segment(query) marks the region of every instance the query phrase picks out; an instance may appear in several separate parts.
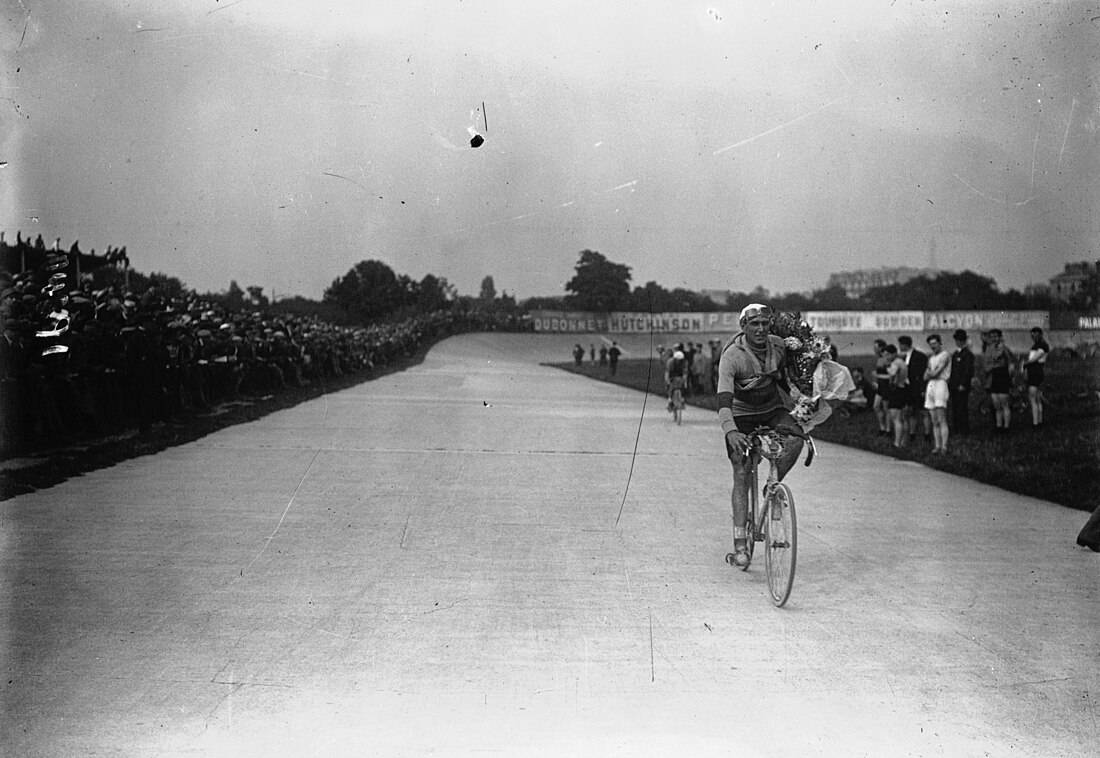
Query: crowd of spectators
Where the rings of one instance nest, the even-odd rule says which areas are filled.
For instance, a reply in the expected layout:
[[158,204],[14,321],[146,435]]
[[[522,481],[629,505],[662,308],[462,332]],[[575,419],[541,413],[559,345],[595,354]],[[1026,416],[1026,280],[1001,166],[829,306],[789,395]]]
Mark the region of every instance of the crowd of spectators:
[[[913,347],[910,336],[899,336],[897,346],[880,339],[874,341],[874,382],[852,372],[858,388],[848,400],[851,407],[874,408],[880,435],[892,437],[897,448],[919,441],[918,436],[922,427],[926,440],[936,440],[938,422],[940,436],[945,442],[949,435],[965,437],[971,434],[971,416],[977,409],[992,416],[994,436],[1009,433],[1015,405],[1029,410],[1031,427],[1043,426],[1044,403],[1042,389],[1045,377],[1045,365],[1052,351],[1040,327],[1030,329],[1032,346],[1026,355],[1017,355],[1005,345],[1001,330],[993,328],[979,333],[980,346],[973,346],[971,336],[961,328],[952,334],[955,350],[944,348],[940,334],[927,336],[931,356]],[[944,444],[938,446],[938,452],[947,452]],[[927,390],[931,383],[935,396]]]
[[4,322],[0,345],[0,453],[8,456],[63,446],[132,429],[145,430],[158,423],[181,422],[194,415],[212,413],[220,404],[268,397],[291,388],[362,372],[375,372],[446,335],[464,331],[523,328],[515,317],[490,311],[453,308],[362,327],[339,326],[313,316],[288,315],[244,309],[233,312],[193,294],[183,297],[165,297],[154,286],[138,294],[113,286],[97,289],[87,279],[71,286],[65,280],[65,254],[57,254],[42,269],[14,274],[0,272],[0,316]]

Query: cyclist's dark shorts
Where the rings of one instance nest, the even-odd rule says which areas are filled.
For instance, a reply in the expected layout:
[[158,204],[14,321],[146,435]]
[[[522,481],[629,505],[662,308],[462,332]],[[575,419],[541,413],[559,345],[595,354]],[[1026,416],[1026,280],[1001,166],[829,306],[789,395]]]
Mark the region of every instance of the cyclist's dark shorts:
[[[760,427],[765,426],[775,429],[785,427],[800,431],[799,425],[784,408],[780,407],[772,411],[759,414],[736,416],[734,418],[737,429],[743,433],[748,434]],[[727,456],[732,459],[734,452],[727,440],[725,440]]]

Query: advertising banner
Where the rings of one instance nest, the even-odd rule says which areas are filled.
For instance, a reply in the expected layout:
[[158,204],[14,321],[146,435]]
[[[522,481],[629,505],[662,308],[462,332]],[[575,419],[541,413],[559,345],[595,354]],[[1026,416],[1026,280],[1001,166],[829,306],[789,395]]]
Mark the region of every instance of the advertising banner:
[[966,330],[981,331],[995,328],[1003,330],[1028,330],[1033,327],[1045,329],[1049,328],[1049,315],[1047,311],[940,311],[938,312],[925,312],[924,331],[946,331],[961,328]]
[[1091,313],[1071,311],[1052,311],[1050,315],[1050,328],[1056,330],[1086,331],[1095,330],[1100,330],[1100,313]]
[[530,313],[534,328],[536,332],[580,333],[607,332],[608,327],[607,315],[589,312],[571,312],[536,310]]
[[911,331],[923,331],[925,320],[923,311],[808,311],[802,315],[806,321],[815,332],[830,333],[855,332]]
[[737,318],[739,314],[727,312],[668,312],[651,314],[642,312],[612,312],[609,318],[609,331],[613,333],[648,333],[652,331],[662,333],[678,333],[731,332],[738,329]]
[[[1035,326],[1045,329],[1051,328],[1050,314],[1046,311],[907,311],[808,311],[802,315],[813,330],[822,334],[887,332],[906,333],[949,332],[959,328],[977,332],[997,328],[1008,331],[1026,331]],[[738,314],[734,312],[614,312],[608,313],[537,310],[531,312],[534,328],[537,332],[580,333],[645,334],[651,331],[659,333],[733,333],[739,330]],[[1074,314],[1073,325],[1060,325],[1055,328],[1096,329],[1099,317],[1094,314]]]

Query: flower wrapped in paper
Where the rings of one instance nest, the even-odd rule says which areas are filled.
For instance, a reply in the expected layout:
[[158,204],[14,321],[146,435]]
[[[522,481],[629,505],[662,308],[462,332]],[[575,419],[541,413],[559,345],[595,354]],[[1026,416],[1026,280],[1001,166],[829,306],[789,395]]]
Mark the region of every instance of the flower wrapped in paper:
[[806,432],[820,424],[832,414],[832,402],[842,403],[855,388],[855,384],[847,368],[833,360],[831,346],[827,337],[818,337],[798,312],[779,312],[773,320],[773,333],[782,338],[787,348],[786,374],[792,391],[790,413]]
[[811,394],[805,394],[792,384],[792,406],[789,410],[792,416],[807,433],[831,416],[834,405],[840,405],[856,387],[848,368],[830,359],[824,359],[819,362],[813,373]]

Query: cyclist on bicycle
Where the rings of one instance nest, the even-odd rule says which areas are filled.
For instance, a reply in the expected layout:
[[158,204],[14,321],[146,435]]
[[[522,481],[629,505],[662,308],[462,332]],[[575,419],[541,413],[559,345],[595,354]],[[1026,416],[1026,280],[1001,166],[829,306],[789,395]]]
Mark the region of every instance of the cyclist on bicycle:
[[777,461],[778,475],[781,480],[794,465],[803,446],[801,427],[785,409],[780,389],[789,394],[790,389],[784,373],[787,357],[785,343],[780,337],[770,334],[773,310],[767,305],[753,303],[741,310],[739,321],[742,330],[727,341],[720,356],[717,387],[718,414],[724,435],[727,453],[733,467],[733,485],[731,498],[734,522],[734,564],[745,569],[750,561],[745,524],[749,505],[752,468],[748,434],[762,426],[799,435],[785,437],[783,453]]
[[686,357],[682,350],[676,349],[666,363],[665,372],[665,381],[668,397],[668,412],[674,411],[673,394],[676,389],[684,390],[688,367]]

